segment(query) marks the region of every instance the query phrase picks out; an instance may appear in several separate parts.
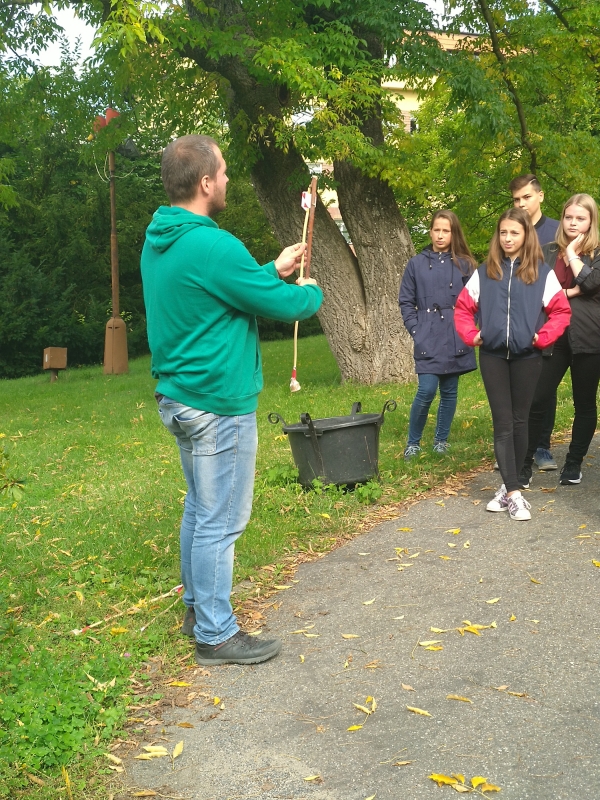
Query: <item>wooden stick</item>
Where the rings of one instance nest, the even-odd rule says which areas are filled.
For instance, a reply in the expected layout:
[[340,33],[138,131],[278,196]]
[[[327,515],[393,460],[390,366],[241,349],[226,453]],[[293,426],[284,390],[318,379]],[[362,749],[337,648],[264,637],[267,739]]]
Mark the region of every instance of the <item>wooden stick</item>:
[[305,273],[306,278],[310,278],[310,267],[312,251],[313,230],[314,222],[314,217],[317,201],[317,184],[318,180],[317,176],[312,176],[310,191],[311,197],[311,201],[309,214],[307,248],[306,256]]

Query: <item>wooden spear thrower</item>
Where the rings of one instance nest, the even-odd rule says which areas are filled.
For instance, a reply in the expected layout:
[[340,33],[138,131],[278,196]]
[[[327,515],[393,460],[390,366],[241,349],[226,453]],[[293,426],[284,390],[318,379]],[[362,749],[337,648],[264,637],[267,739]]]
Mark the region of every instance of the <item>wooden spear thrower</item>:
[[[302,207],[306,210],[302,238],[302,242],[307,244],[306,250],[301,259],[300,272],[300,278],[310,278],[310,264],[311,262],[314,216],[317,200],[317,177],[313,175],[308,192],[302,193]],[[294,352],[292,374],[290,382],[290,392],[296,392],[302,388],[296,378],[297,370],[297,362],[298,330],[299,322],[296,320],[294,330]]]

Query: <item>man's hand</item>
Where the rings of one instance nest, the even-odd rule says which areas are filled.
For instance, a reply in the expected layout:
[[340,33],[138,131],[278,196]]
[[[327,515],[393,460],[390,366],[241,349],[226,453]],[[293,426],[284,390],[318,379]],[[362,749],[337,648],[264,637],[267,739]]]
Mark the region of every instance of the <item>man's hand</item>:
[[300,286],[309,285],[317,285],[316,279],[303,277],[304,278],[299,278],[296,280],[296,284]]
[[480,332],[479,331],[473,341],[473,346],[481,346],[483,342]]
[[298,243],[287,247],[283,250],[274,262],[278,273],[282,277],[286,277],[292,274],[300,265],[302,255],[306,250],[306,243]]

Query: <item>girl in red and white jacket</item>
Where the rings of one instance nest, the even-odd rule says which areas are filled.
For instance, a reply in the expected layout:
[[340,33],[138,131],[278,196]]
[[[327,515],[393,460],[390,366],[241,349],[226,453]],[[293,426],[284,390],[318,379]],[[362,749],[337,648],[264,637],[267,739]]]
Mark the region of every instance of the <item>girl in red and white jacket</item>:
[[[474,273],[457,299],[454,319],[457,331],[466,344],[480,347],[479,364],[492,415],[495,454],[504,483],[487,506],[488,511],[508,511],[512,520],[527,520],[531,518],[530,505],[521,494],[518,476],[524,463],[528,440],[527,424],[529,411],[542,367],[541,351],[555,342],[570,323],[570,308],[555,274],[544,261],[536,233],[527,213],[519,208],[511,208],[501,215],[492,239],[487,259]],[[480,325],[479,331],[474,323],[477,314]]]

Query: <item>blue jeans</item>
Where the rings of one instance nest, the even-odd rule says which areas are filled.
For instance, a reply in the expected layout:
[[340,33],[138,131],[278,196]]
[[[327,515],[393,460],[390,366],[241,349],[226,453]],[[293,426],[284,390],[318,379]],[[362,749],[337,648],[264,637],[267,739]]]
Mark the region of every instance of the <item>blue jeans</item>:
[[454,373],[445,375],[418,374],[419,386],[411,407],[409,422],[408,445],[419,445],[426,422],[430,406],[434,399],[439,385],[440,397],[434,441],[447,441],[457,404],[459,374]]
[[229,639],[239,630],[230,601],[232,585],[235,541],[243,532],[250,518],[252,503],[257,445],[256,415],[222,416],[192,408],[163,396],[159,403],[159,413],[166,428],[176,437],[187,487],[180,533],[181,573],[184,590],[183,602],[189,607],[194,606],[196,617],[194,634],[197,641],[211,645],[217,645]]

